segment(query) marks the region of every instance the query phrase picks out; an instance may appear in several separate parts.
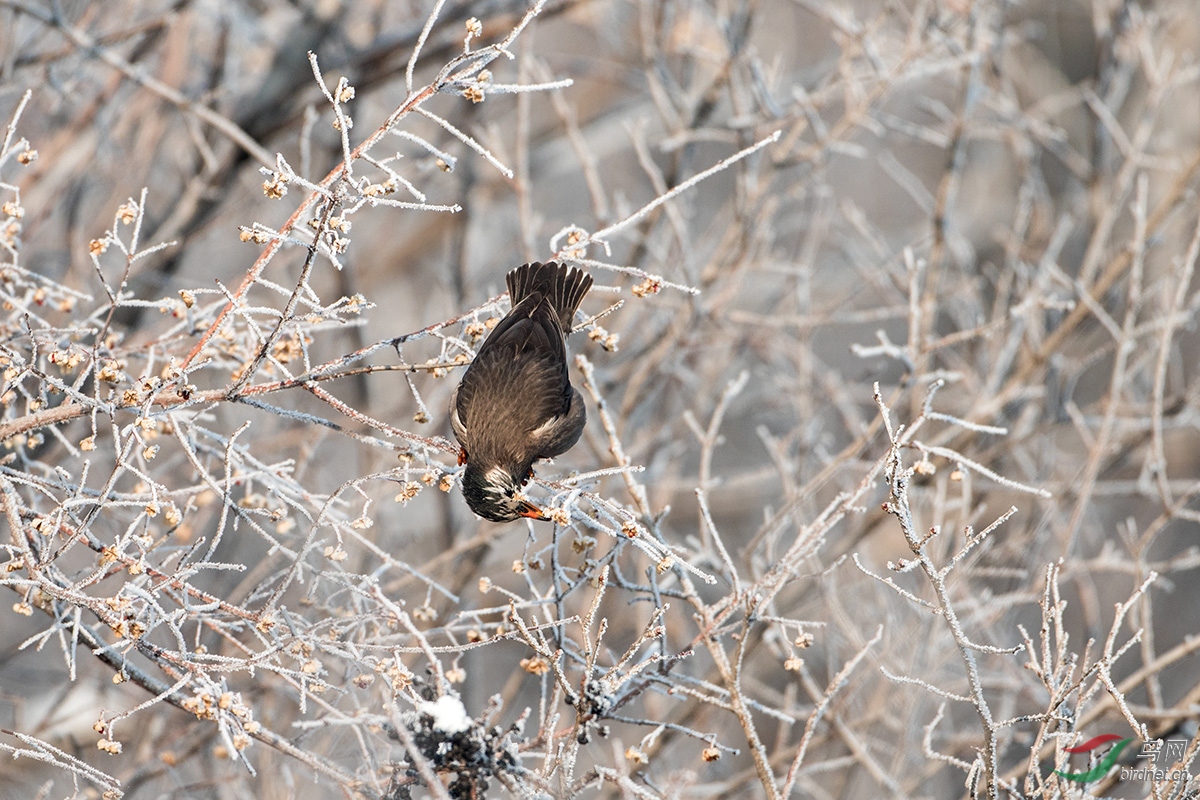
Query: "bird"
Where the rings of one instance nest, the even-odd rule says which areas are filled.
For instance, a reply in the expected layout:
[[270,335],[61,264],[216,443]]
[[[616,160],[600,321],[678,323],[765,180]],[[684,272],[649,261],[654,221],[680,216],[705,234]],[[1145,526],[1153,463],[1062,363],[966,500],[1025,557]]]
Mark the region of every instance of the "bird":
[[508,272],[506,280],[512,307],[484,340],[450,399],[450,422],[460,446],[461,488],[467,504],[477,516],[500,523],[523,518],[549,520],[542,510],[523,496],[521,490],[533,474],[532,463],[566,453],[579,439],[587,421],[583,398],[569,380],[566,341],[577,309],[594,282],[587,272],[552,261],[527,263]]

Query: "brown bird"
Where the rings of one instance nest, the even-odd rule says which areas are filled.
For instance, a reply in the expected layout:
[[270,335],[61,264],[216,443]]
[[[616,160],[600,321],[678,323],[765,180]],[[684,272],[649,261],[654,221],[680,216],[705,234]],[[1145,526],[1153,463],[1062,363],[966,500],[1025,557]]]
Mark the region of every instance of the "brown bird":
[[512,269],[506,277],[512,308],[486,338],[452,396],[450,406],[452,429],[462,448],[458,462],[466,465],[461,478],[463,495],[471,509],[481,517],[501,523],[523,517],[546,519],[542,510],[518,494],[531,475],[534,461],[561,455],[579,440],[587,418],[582,398],[569,381],[565,335],[570,332],[574,315],[594,280],[586,272],[553,262],[534,263]]

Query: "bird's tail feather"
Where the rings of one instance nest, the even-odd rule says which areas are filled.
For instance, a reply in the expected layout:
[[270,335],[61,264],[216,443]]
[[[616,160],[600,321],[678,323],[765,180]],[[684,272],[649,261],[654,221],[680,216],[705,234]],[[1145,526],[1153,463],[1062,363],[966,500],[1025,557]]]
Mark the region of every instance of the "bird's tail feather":
[[558,316],[564,332],[570,332],[574,315],[582,300],[593,284],[593,278],[584,271],[554,262],[541,263],[535,262],[517,267],[508,273],[506,280],[512,305],[516,306],[526,297],[536,292],[549,298]]

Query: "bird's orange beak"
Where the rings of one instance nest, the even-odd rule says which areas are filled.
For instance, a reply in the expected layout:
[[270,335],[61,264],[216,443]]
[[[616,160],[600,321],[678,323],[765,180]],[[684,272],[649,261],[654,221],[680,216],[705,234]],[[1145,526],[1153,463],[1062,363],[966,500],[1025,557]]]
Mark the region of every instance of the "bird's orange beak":
[[519,516],[539,520],[548,520],[549,518],[545,515],[541,509],[528,501],[522,500],[519,507],[518,512]]

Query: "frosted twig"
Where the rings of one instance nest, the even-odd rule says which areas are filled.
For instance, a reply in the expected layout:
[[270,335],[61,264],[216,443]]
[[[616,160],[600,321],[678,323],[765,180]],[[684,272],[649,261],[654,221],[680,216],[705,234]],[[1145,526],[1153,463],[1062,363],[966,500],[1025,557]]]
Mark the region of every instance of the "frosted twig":
[[[723,160],[674,187],[667,192],[658,196],[632,214],[619,221],[591,234],[571,247],[582,250],[585,245],[604,241],[614,233],[634,223],[658,207],[707,178],[724,170],[733,164],[749,156],[770,144],[777,142],[781,135],[781,131],[777,131],[771,135]],[[560,250],[555,255],[556,259],[566,255],[566,250]]]

